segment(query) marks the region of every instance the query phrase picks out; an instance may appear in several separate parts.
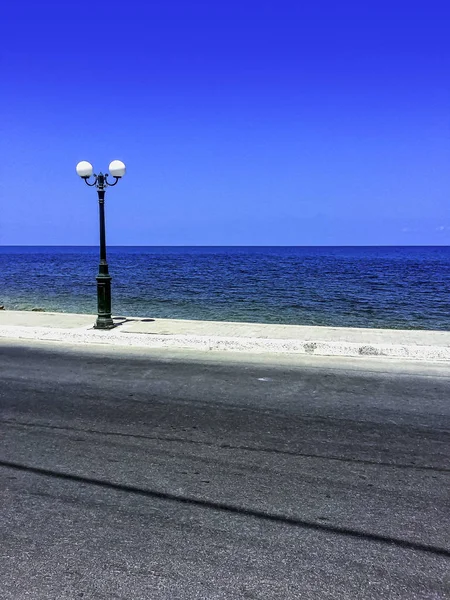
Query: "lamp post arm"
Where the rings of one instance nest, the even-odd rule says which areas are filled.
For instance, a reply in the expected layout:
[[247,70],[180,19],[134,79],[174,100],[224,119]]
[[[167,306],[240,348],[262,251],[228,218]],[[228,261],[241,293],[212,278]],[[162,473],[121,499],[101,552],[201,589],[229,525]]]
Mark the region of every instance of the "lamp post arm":
[[96,175],[94,175],[95,179],[93,183],[90,183],[88,180],[88,178],[84,178],[85,183],[90,187],[92,187],[96,186],[97,182],[98,179]]
[[120,178],[120,177],[113,176],[115,180],[114,183],[109,182],[107,178],[109,174],[106,174],[105,177],[105,183],[110,187],[115,186],[118,182]]

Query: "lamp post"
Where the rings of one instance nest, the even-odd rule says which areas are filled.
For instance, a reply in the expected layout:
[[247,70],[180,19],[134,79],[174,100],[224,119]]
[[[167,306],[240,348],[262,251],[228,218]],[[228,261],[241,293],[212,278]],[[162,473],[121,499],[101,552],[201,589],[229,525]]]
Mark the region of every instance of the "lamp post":
[[[100,256],[99,271],[96,278],[97,284],[97,293],[98,315],[94,328],[99,329],[110,329],[114,327],[111,310],[111,277],[109,273],[106,255],[105,217],[104,208],[106,187],[117,185],[120,178],[124,176],[126,169],[125,165],[122,161],[114,160],[109,164],[109,174],[114,178],[114,182],[108,181],[108,173],[104,174],[100,172],[97,176],[93,171],[93,167],[88,161],[82,161],[77,164],[76,169],[77,173],[85,182],[88,186],[97,188],[99,207],[100,233]],[[93,181],[89,181],[91,176],[95,177]]]

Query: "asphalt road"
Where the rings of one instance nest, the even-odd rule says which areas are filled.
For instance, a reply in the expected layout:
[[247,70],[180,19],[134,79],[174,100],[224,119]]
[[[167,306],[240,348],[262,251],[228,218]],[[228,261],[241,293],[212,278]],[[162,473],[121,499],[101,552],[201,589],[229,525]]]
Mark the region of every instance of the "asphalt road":
[[24,346],[0,342],[0,598],[5,599],[78,599],[265,599],[375,599],[436,600],[450,597],[449,488],[450,373],[442,368],[421,372],[410,368],[371,368],[371,362],[298,359],[298,366],[223,362],[114,353],[104,350],[78,351],[44,345]]

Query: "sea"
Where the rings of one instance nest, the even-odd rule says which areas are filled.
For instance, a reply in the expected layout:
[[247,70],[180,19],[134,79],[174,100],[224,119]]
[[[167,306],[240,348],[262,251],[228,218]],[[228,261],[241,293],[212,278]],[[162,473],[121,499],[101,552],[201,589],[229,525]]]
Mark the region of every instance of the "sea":
[[[450,247],[235,247],[113,247],[108,247],[108,260],[112,281],[113,314],[117,316],[212,320],[374,328],[450,330]],[[49,311],[96,314],[96,277],[98,266],[98,247],[0,246],[0,305],[11,310],[43,309]]]

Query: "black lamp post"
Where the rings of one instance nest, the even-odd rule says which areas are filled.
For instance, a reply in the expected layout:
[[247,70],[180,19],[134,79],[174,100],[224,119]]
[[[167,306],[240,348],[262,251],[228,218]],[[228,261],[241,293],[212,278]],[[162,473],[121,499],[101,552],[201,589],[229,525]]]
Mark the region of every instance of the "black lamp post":
[[[117,184],[120,178],[125,174],[126,170],[125,164],[118,160],[113,160],[109,166],[109,173],[114,178],[114,182],[108,181],[108,173],[104,174],[100,172],[98,175],[94,174],[92,165],[86,161],[82,161],[77,164],[76,169],[78,175],[83,178],[88,186],[97,188],[99,204],[100,230],[100,256],[99,271],[96,278],[97,282],[97,290],[98,316],[94,327],[97,329],[110,329],[114,327],[111,308],[111,277],[109,273],[106,255],[105,216],[104,208],[106,188]],[[92,175],[95,178],[93,182],[88,181]]]

